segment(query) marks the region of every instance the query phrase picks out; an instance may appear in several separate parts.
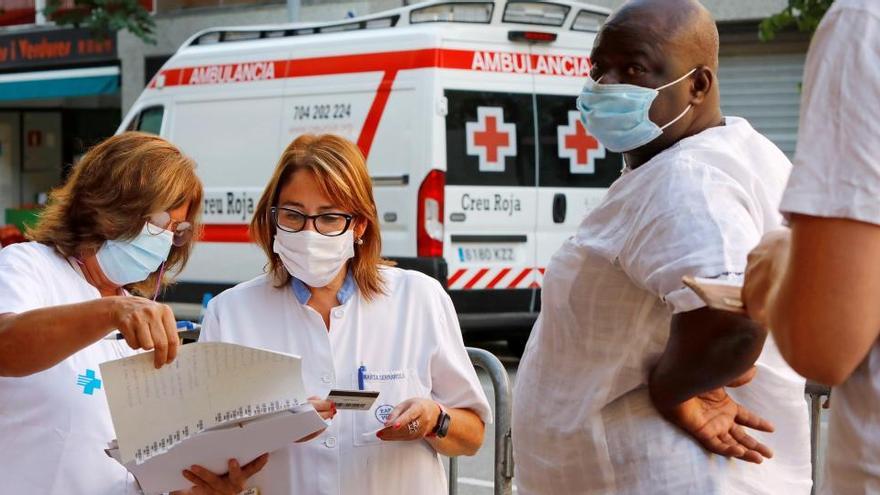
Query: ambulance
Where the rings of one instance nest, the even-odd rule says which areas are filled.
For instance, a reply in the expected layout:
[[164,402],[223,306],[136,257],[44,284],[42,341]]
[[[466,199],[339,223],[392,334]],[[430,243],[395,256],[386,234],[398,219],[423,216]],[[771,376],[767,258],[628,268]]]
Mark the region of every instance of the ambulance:
[[247,228],[259,198],[284,147],[302,133],[336,133],[355,141],[366,155],[379,211],[384,255],[407,268],[417,269],[436,277],[450,290],[465,334],[506,339],[516,351],[522,347],[539,310],[544,270],[552,255],[620,174],[622,157],[605,149],[582,125],[574,102],[590,70],[589,54],[597,31],[610,12],[606,9],[572,1],[434,1],[332,23],[218,28],[201,31],[186,41],[153,78],[119,127],[156,133],[177,144],[197,162],[205,188],[203,236],[177,286],[165,297],[174,303],[199,303],[203,297],[260,274],[265,264],[264,255],[248,238]]

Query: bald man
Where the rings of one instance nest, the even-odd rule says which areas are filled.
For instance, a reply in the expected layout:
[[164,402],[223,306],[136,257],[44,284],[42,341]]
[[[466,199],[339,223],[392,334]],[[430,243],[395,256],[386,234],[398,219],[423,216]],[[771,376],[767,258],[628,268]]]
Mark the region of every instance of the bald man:
[[690,0],[631,0],[610,17],[598,35],[591,56],[594,66],[578,102],[586,128],[609,149],[624,153],[625,168],[600,205],[585,218],[578,231],[552,258],[544,279],[542,310],[519,367],[514,396],[513,434],[517,484],[521,494],[734,494],[807,495],[811,489],[808,417],[803,380],[787,366],[762,328],[743,316],[709,309],[680,282],[685,275],[741,281],[748,253],[764,233],[781,225],[777,208],[791,165],[783,153],[742,119],[721,115],[717,77],[718,35],[713,19],[698,2]]

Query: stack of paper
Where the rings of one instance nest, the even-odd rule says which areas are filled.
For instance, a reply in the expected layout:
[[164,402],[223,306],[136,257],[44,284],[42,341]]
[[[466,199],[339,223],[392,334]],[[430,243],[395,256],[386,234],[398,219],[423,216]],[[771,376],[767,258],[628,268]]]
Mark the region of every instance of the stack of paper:
[[197,343],[183,346],[174,363],[155,370],[151,352],[101,364],[101,372],[118,441],[107,452],[133,473],[146,493],[158,493],[188,488],[192,485],[180,473],[195,463],[218,473],[226,472],[228,459],[235,458],[243,465],[265,452],[272,452],[326,427],[325,423],[307,402],[301,375],[301,359],[296,356],[226,343]]

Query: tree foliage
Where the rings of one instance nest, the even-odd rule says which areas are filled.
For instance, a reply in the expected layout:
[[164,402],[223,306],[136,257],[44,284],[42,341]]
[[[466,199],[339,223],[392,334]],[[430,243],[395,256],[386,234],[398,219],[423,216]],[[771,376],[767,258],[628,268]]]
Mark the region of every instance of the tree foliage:
[[781,11],[763,20],[761,24],[759,33],[761,40],[766,41],[772,40],[778,32],[795,26],[801,32],[813,33],[817,28],[822,18],[832,4],[834,0],[788,0],[788,6]]
[[155,45],[155,23],[151,15],[141,4],[138,0],[73,0],[73,7],[63,5],[61,0],[47,0],[47,4],[44,14],[58,25],[89,28],[98,38],[106,38],[122,30],[127,30],[145,42]]

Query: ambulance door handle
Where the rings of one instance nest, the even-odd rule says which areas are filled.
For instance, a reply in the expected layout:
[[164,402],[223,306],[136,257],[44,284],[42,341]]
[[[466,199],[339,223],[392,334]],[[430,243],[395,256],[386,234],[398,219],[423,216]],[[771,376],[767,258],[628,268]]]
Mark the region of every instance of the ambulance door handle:
[[552,214],[554,223],[560,224],[565,222],[567,206],[566,195],[561,193],[554,194],[553,203]]

